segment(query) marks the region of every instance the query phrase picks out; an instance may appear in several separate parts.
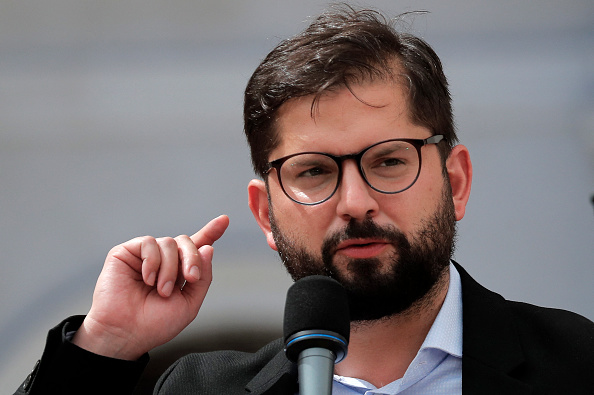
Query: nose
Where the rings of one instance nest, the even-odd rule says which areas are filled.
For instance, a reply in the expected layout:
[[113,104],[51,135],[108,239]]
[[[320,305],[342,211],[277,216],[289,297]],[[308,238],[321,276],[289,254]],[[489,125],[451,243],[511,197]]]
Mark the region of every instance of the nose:
[[353,160],[347,160],[343,162],[342,179],[339,188],[336,193],[338,199],[337,208],[337,215],[347,221],[352,219],[363,220],[368,217],[373,217],[378,213],[379,209],[378,203],[375,199],[374,195],[376,192],[371,189],[364,179],[359,170],[357,163]]

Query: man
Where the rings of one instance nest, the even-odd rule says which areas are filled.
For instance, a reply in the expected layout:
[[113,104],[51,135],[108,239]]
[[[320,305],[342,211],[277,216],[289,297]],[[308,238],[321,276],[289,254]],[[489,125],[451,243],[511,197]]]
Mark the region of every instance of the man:
[[[320,273],[337,279],[347,290],[352,322],[348,356],[335,367],[334,392],[338,394],[376,393],[381,394],[459,393],[472,394],[594,394],[594,324],[576,314],[507,301],[477,284],[460,266],[450,261],[454,247],[455,223],[463,218],[471,187],[472,167],[467,148],[456,143],[449,92],[439,59],[427,44],[416,37],[395,32],[376,12],[346,9],[320,16],[304,32],[278,45],[257,68],[246,87],[244,117],[254,168],[261,178],[248,183],[249,205],[271,248],[277,250],[293,279]],[[41,361],[17,393],[130,393],[147,361],[147,351],[172,339],[195,318],[211,281],[212,244],[223,235],[229,220],[221,215],[190,237],[162,238],[140,237],[119,245],[108,254],[94,293],[92,308],[86,317],[70,317],[51,332]],[[159,381],[154,393],[293,394],[298,391],[296,366],[285,358],[280,341],[273,342],[254,354],[227,352],[188,355],[172,366]]]

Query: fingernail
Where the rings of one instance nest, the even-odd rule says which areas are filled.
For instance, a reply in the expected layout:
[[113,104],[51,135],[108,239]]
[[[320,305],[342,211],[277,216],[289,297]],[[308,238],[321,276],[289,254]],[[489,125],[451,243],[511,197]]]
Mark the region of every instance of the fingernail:
[[151,273],[150,273],[147,279],[147,284],[151,286],[153,286],[155,284],[156,274],[157,273],[153,272]]
[[190,270],[189,274],[196,279],[199,279],[200,277],[200,271],[198,267],[196,266],[192,266]]
[[162,293],[167,296],[170,296],[173,290],[174,283],[172,282],[174,281],[169,281],[164,285],[162,289]]

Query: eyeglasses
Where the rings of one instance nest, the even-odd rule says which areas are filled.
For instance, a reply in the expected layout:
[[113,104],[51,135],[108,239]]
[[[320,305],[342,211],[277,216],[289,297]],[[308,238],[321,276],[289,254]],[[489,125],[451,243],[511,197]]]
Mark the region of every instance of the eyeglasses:
[[268,163],[267,175],[272,169],[276,170],[280,185],[286,196],[297,203],[305,205],[315,205],[324,202],[332,197],[338,188],[342,177],[342,162],[351,159],[356,161],[361,175],[367,184],[375,191],[386,194],[394,194],[405,191],[415,183],[419,176],[421,168],[421,147],[430,144],[436,144],[444,139],[444,135],[435,135],[426,139],[392,139],[379,142],[364,149],[358,153],[338,156],[320,152],[305,152],[289,155],[275,160]]

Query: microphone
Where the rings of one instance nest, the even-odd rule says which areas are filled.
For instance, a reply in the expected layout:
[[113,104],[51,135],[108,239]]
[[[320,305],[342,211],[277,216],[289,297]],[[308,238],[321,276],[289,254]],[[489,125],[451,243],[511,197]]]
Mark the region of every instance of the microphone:
[[346,291],[337,281],[325,276],[317,275],[303,278],[295,282],[288,290],[285,308],[284,327],[285,352],[288,359],[298,363],[298,367],[300,395],[330,395],[332,391],[332,381],[334,365],[346,357],[350,332],[350,324],[349,309]]

